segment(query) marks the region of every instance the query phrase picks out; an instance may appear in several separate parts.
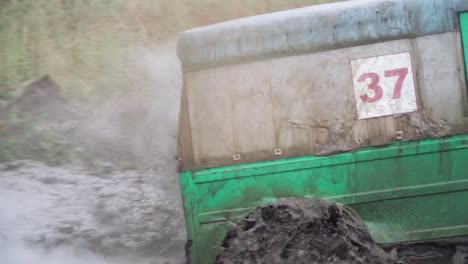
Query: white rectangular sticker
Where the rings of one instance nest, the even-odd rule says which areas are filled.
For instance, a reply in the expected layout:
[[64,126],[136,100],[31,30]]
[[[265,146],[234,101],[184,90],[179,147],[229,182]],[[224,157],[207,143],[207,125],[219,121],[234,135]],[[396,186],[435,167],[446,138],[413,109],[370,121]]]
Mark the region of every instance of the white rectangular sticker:
[[359,119],[363,119],[390,115],[417,111],[418,108],[417,103],[413,71],[410,52],[405,53],[351,60],[351,65],[356,106]]

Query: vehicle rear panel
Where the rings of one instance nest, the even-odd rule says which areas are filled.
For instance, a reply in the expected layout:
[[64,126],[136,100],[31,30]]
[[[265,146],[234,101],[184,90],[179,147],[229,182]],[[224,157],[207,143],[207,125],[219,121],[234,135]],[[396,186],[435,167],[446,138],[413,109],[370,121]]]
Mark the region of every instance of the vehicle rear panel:
[[[179,128],[180,179],[189,237],[192,241],[191,256],[193,263],[213,263],[229,225],[255,208],[286,197],[326,198],[352,206],[370,228],[373,238],[380,243],[408,242],[468,235],[468,141],[466,65],[468,42],[468,1],[410,0],[378,1],[358,1],[307,8],[220,24],[183,33],[179,42],[179,53],[184,69],[184,81]],[[389,85],[388,100],[403,101],[401,107],[369,109],[375,112],[360,111],[358,105],[365,97],[357,95],[357,83],[370,84],[364,77],[379,75],[380,86]],[[393,75],[402,69],[408,70],[408,75]],[[362,73],[362,65],[367,63],[368,72]],[[387,59],[392,63],[370,63]],[[376,94],[368,93],[369,98],[376,98]],[[412,95],[407,101],[400,99]],[[400,76],[402,85],[397,85]]]
[[468,136],[464,135],[443,139],[428,140],[417,142],[398,143],[380,148],[363,149],[353,153],[346,153],[325,157],[312,156],[194,171],[187,171],[180,174],[180,179],[187,219],[189,236],[193,243],[192,252],[193,263],[212,263],[217,254],[230,222],[238,220],[258,206],[263,206],[279,198],[290,197],[325,198],[353,206],[368,226],[374,239],[380,243],[405,242],[468,235],[468,180],[467,173],[468,151]]

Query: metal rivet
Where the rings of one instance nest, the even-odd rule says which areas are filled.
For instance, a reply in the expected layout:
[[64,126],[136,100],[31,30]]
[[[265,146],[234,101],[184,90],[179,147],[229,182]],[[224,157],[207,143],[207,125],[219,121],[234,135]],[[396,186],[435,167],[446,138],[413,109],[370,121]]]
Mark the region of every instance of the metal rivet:
[[282,155],[282,150],[280,149],[274,149],[274,154],[277,155]]
[[398,140],[402,140],[403,138],[403,133],[404,135],[403,131],[396,131],[396,139]]
[[234,160],[236,161],[241,160],[241,154],[234,154],[233,156],[233,160]]

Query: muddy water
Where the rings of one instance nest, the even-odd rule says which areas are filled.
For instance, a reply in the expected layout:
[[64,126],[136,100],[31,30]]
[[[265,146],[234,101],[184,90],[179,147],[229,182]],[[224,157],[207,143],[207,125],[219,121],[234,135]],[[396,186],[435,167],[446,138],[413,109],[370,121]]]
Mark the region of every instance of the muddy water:
[[66,264],[79,263],[159,263],[183,263],[183,244],[185,240],[184,219],[177,188],[172,178],[154,171],[120,171],[109,166],[97,172],[88,171],[78,167],[51,167],[34,161],[20,161],[0,165],[0,263],[13,264],[42,263],[47,264],[62,263]]

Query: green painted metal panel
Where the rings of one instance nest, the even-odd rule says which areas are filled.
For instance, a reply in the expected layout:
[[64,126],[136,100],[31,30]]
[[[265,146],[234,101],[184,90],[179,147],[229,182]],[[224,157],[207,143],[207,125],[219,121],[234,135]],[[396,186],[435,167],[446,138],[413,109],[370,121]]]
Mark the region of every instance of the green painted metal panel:
[[189,237],[192,241],[192,263],[213,263],[221,242],[231,221],[236,221],[255,208],[286,197],[326,198],[350,205],[357,210],[370,229],[375,240],[381,243],[390,243],[423,240],[468,235],[468,163],[468,135],[460,135],[449,138],[428,140],[416,142],[401,142],[382,147],[367,148],[351,153],[343,153],[325,157],[311,156],[192,171],[180,172],[181,189],[183,196]]
[[460,23],[461,33],[463,44],[464,55],[465,61],[465,67],[467,79],[468,81],[468,12],[463,12],[465,13],[460,13]]

